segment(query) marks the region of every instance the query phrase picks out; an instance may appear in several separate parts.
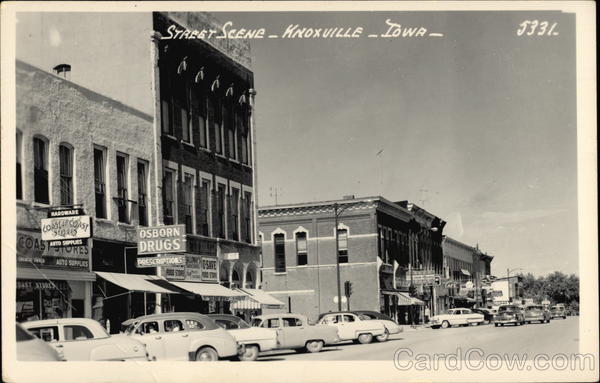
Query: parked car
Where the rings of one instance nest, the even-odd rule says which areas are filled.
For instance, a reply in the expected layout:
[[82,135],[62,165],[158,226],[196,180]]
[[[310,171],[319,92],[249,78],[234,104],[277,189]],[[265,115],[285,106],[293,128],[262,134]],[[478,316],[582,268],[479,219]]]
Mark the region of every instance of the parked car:
[[55,349],[28,331],[19,324],[17,322],[16,327],[17,361],[64,361],[64,356]]
[[481,325],[484,321],[484,315],[479,313],[474,312],[470,309],[466,308],[454,308],[449,310],[444,314],[436,315],[431,317],[430,321],[432,329],[445,328],[443,329],[456,325],[472,325],[470,324]]
[[63,353],[65,360],[70,361],[117,361],[129,360],[150,361],[145,344],[140,341],[116,335],[111,337],[98,321],[85,318],[61,318],[24,322],[22,326],[42,340],[47,342],[56,349]]
[[534,321],[538,321],[541,323],[549,323],[551,319],[551,315],[550,312],[540,305],[530,305],[525,307],[524,313],[525,321],[530,324]]
[[472,312],[482,314],[484,317],[484,321],[488,323],[494,322],[493,321],[494,317],[494,313],[489,309],[483,308],[472,308],[471,310]]
[[358,310],[360,311],[351,311],[358,315],[363,320],[377,320],[381,322],[384,326],[388,335],[379,336],[375,338],[379,341],[385,341],[389,335],[399,333],[403,331],[403,328],[396,323],[393,319],[384,314],[374,311]]
[[237,342],[245,346],[245,353],[239,357],[240,360],[247,361],[252,361],[257,359],[260,352],[272,350],[277,348],[277,331],[273,329],[255,327],[251,327],[247,322],[237,316],[225,314],[209,314],[208,316],[218,325],[229,332]]
[[321,314],[320,319],[318,323],[324,325],[329,325],[337,328],[340,340],[344,341],[349,340],[363,344],[371,343],[374,337],[379,337],[380,342],[388,341],[389,333],[386,336],[386,329],[382,322],[377,320],[363,319],[357,314],[350,312],[334,312],[330,313]]
[[219,359],[238,357],[244,354],[244,346],[237,343],[233,336],[204,314],[188,312],[154,314],[136,318],[129,326],[123,336],[139,340],[146,344],[149,353],[153,360],[172,360],[215,361]]
[[552,306],[550,311],[552,320],[553,319],[556,318],[561,318],[566,319],[566,315],[565,308],[563,305],[554,305],[556,306]]
[[320,352],[322,348],[326,345],[338,343],[340,339],[338,335],[337,329],[331,326],[309,324],[307,317],[299,314],[285,314],[271,314],[254,317],[251,322],[251,327],[258,327],[274,329],[277,331],[277,335],[278,349],[294,349],[298,351],[307,351],[313,353]]
[[501,326],[508,324],[523,325],[525,322],[525,318],[522,310],[516,305],[502,305],[498,308],[498,312],[494,318],[494,323],[496,327]]

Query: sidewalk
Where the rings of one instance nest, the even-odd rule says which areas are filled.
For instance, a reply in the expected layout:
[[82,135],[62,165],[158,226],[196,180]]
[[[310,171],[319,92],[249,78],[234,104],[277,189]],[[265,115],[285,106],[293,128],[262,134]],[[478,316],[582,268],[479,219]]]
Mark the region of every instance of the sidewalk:
[[400,325],[401,329],[402,327],[402,332],[409,332],[420,331],[426,329],[430,329],[430,325],[426,324],[418,324],[420,325],[415,325],[414,327],[410,325]]

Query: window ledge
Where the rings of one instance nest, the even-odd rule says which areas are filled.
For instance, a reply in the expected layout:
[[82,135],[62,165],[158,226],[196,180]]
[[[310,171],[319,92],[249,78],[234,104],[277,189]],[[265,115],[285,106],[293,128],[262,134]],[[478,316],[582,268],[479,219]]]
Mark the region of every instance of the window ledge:
[[305,265],[297,265],[297,268],[306,268],[310,266],[307,264]]
[[225,155],[218,153],[215,152],[216,157],[217,157],[227,160],[227,157]]
[[181,143],[184,145],[191,147],[191,148],[196,149],[196,147],[193,143],[182,140]]
[[176,137],[169,134],[167,134],[163,132],[162,136],[163,134],[163,136],[172,140],[177,141],[177,138]]
[[120,226],[128,228],[133,228],[136,226],[130,223],[128,223],[117,221],[117,226]]
[[111,220],[107,218],[102,218],[94,217],[94,219],[97,223],[106,224],[114,224],[114,221]]
[[287,275],[287,271],[285,272],[274,272],[273,275]]
[[202,151],[209,153],[211,153],[211,150],[207,148],[200,146],[197,147],[197,148]]
[[252,169],[252,166],[248,164],[242,163],[241,164],[242,166],[247,168]]

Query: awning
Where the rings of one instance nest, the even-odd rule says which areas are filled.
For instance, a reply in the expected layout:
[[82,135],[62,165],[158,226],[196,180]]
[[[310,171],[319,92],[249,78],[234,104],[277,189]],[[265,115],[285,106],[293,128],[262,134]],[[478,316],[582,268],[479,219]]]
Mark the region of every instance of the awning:
[[37,279],[44,280],[48,279],[53,280],[80,281],[96,281],[96,276],[93,272],[79,271],[71,271],[55,269],[39,268],[41,269],[22,267],[17,267],[17,279]]
[[468,270],[464,269],[461,269],[461,273],[467,276],[471,276],[471,274]]
[[270,295],[266,292],[262,290],[258,289],[250,289],[246,288],[244,289],[237,289],[240,291],[247,294],[251,300],[255,301],[262,305],[282,307],[286,305]]
[[171,284],[182,289],[193,293],[202,296],[204,300],[221,300],[229,301],[242,299],[247,296],[247,294],[229,289],[219,284],[215,283],[179,282],[170,281]]
[[398,297],[398,305],[401,306],[420,305],[424,305],[426,304],[422,301],[416,298],[412,297],[410,297],[408,293],[399,291],[391,290],[382,290],[382,293],[388,295],[393,295]]
[[128,274],[104,272],[96,272],[97,275],[102,278],[129,291],[172,294],[173,293],[179,293],[176,291],[162,287],[152,282],[155,281],[161,282],[165,280],[157,276],[150,275]]

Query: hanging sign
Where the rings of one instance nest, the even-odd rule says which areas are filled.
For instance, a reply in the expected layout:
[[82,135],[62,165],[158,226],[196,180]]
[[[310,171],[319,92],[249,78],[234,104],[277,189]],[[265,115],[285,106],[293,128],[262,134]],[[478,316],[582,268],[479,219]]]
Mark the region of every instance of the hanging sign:
[[137,257],[137,268],[144,268],[161,266],[172,265],[185,265],[186,259],[184,255],[164,255],[156,257]]
[[180,253],[185,251],[186,240],[185,233],[185,225],[170,225],[166,226],[146,227],[137,228],[138,246],[138,255],[143,255],[165,253]]

